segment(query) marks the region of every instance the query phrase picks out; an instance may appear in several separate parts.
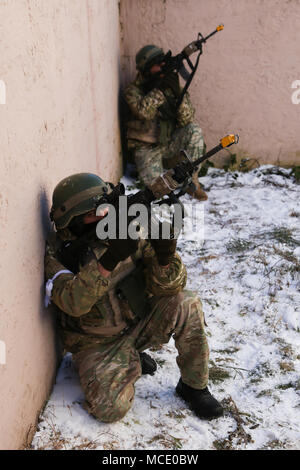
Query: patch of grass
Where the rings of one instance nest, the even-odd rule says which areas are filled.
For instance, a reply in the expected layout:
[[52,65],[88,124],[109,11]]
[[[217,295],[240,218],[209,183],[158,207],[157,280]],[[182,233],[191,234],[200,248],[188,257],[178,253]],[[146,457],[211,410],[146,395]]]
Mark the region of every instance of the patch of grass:
[[231,396],[224,399],[221,403],[224,408],[225,412],[232,416],[236,423],[236,428],[228,434],[227,439],[218,439],[213,442],[213,446],[218,450],[234,450],[238,446],[245,445],[249,443],[253,442],[251,435],[246,432],[243,426],[246,424],[242,417],[243,413],[240,412]]
[[269,389],[264,389],[266,390],[263,390],[256,395],[257,399],[258,398],[265,396],[271,397],[273,393],[273,390]]
[[254,158],[242,158],[240,162],[239,167],[238,167],[240,171],[245,172],[247,172],[259,167],[259,165],[260,165],[258,160]]
[[296,390],[298,390],[299,384],[298,382],[289,382],[285,384],[280,384],[275,387],[276,389],[281,390],[286,390],[292,388]]
[[230,378],[230,374],[229,373],[226,369],[216,366],[214,362],[212,361],[210,361],[209,373],[209,377],[212,382],[215,383],[223,382],[225,380]]
[[227,172],[230,168],[234,169],[233,168],[236,164],[237,163],[237,159],[236,154],[230,154],[229,160],[228,161],[223,167],[223,169]]
[[263,378],[268,377],[274,376],[275,372],[271,369],[269,363],[267,362],[263,362],[265,363],[258,364],[254,369],[250,371],[249,376],[251,377],[251,381],[252,383],[256,383],[263,379]]
[[293,211],[289,214],[291,217],[295,217],[299,218],[300,217],[300,213],[295,211]]
[[233,362],[235,361],[231,358],[217,357],[216,359],[215,357],[215,362],[219,362],[217,363],[224,362]]
[[173,418],[177,420],[180,420],[185,418],[186,417],[185,414],[180,411],[170,411],[165,415],[171,418]]
[[91,450],[96,449],[99,445],[99,443],[90,440],[86,438],[81,437],[80,435],[73,437],[64,437],[61,432],[54,426],[56,425],[51,425],[51,430],[49,438],[47,442],[42,444],[35,448],[35,450],[44,450],[48,449],[55,450]]
[[238,351],[239,351],[240,348],[236,347],[228,347],[228,348],[221,350],[217,350],[218,353],[223,354],[232,354]]
[[275,240],[279,243],[288,245],[293,247],[300,246],[300,241],[295,239],[293,236],[293,234],[292,230],[286,227],[282,226],[279,226],[272,229],[273,230],[268,230],[257,235],[258,238],[268,239]]
[[[278,270],[277,269],[278,273],[281,277],[284,277],[288,272],[294,280],[296,274],[300,272],[300,264],[296,256],[294,256],[292,252],[287,250],[285,251],[273,246],[274,252],[283,259],[287,261],[292,264],[285,264],[282,266],[280,266]],[[296,243],[300,243],[297,241],[296,239]]]
[[162,446],[168,449],[178,450],[182,448],[183,444],[182,443],[182,439],[178,438],[166,433],[167,434],[159,434],[155,436],[147,442],[147,444],[151,444],[155,442],[159,442]]
[[206,255],[208,256],[203,256],[199,258],[198,257],[198,261],[202,261],[206,262],[211,260],[213,259],[217,259],[221,256],[217,255]]
[[210,177],[214,179],[214,178],[223,177],[224,177],[225,173],[226,172],[222,169],[216,169],[216,171],[211,172]]
[[280,365],[280,370],[284,372],[288,372],[293,371],[295,370],[294,365],[292,362],[288,362],[284,361],[286,362],[281,362]]
[[227,172],[229,171],[232,172],[237,172],[235,171],[244,172],[248,172],[260,166],[259,162],[256,158],[252,158],[246,157],[242,158],[236,154],[234,153],[230,153],[229,151],[229,157],[225,164],[224,164],[222,168]]
[[257,450],[270,450],[281,449],[285,449],[287,445],[285,442],[279,440],[279,439],[275,439],[271,441],[270,441],[261,448]]
[[244,251],[246,251],[253,247],[253,244],[250,242],[244,239],[233,239],[225,245],[227,250],[228,251],[232,253],[238,253]]
[[206,160],[201,167],[199,172],[198,175],[200,177],[206,176],[207,173],[209,168],[214,166],[213,162]]
[[278,344],[279,346],[279,350],[283,358],[292,359],[294,358],[294,352],[293,347],[282,338],[279,337],[274,339],[274,342]]
[[292,170],[290,169],[286,169],[281,167],[275,166],[271,166],[273,167],[262,168],[260,167],[258,171],[260,173],[264,175],[276,175],[281,176],[287,178],[291,178],[292,176]]
[[288,261],[292,263],[293,263],[298,266],[299,264],[297,257],[293,255],[293,253],[289,251],[285,251],[281,250],[278,248],[274,246],[273,248],[275,253],[283,258]]
[[119,450],[120,448],[120,443],[118,441],[114,440],[113,441],[105,442],[103,445],[103,449],[106,450]]
[[291,172],[296,182],[300,182],[300,166],[295,166],[294,168],[293,166],[292,172]]

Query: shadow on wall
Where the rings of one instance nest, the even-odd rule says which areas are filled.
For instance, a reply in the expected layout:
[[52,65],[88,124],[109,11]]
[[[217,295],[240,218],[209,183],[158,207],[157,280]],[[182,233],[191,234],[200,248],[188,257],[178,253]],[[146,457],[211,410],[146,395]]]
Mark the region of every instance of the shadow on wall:
[[51,223],[49,213],[50,215],[50,205],[46,192],[44,188],[43,187],[40,191],[39,196],[39,207],[40,219],[42,230],[42,234],[44,239],[46,239],[51,229]]
[[[41,280],[40,295],[40,317],[45,321],[50,321],[52,325],[55,332],[53,339],[53,347],[56,353],[57,362],[56,367],[58,367],[62,357],[62,346],[59,339],[56,326],[57,320],[57,310],[54,304],[50,304],[46,309],[45,304],[45,280],[43,275]],[[39,210],[40,218],[41,236],[43,240],[42,255],[42,265],[44,270],[44,248],[46,240],[49,234],[52,229],[52,223],[49,216],[50,212],[50,204],[46,192],[44,188],[41,188],[39,195]]]
[[[40,226],[41,233],[41,237],[45,242],[50,232],[52,223],[49,216],[50,210],[50,206],[48,198],[45,189],[41,188],[38,196],[39,202]],[[45,287],[44,276],[41,281],[42,281],[40,292],[40,310],[41,316],[49,315],[49,309],[45,309]],[[43,258],[44,256],[44,247],[43,245],[42,250]],[[44,267],[44,257],[42,261]]]
[[129,107],[124,97],[124,89],[122,86],[119,88],[118,103],[118,107],[119,123],[121,144],[122,160],[123,170],[123,174],[131,177],[137,180],[138,176],[134,159],[134,155],[127,145],[126,130],[126,122],[131,118],[131,112]]
[[129,151],[128,153],[126,134],[126,121],[129,119],[130,111],[124,97],[123,88],[121,87],[119,88],[118,103],[118,107],[119,123],[121,143],[122,158],[123,172],[125,171],[127,163],[131,163],[132,158]]

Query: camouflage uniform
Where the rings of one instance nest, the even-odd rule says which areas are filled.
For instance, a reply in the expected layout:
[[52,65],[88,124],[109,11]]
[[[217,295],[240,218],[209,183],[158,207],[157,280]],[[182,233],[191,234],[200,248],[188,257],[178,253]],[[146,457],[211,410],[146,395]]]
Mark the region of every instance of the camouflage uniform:
[[[107,279],[100,274],[95,258],[83,266],[76,275],[63,272],[54,279],[51,299],[58,308],[59,314],[59,331],[65,350],[72,352],[86,400],[85,407],[90,413],[103,422],[112,422],[121,419],[131,407],[134,396],[134,384],[142,374],[139,353],[152,346],[157,346],[168,342],[173,335],[178,352],[177,361],[183,382],[196,389],[203,389],[208,383],[208,347],[204,330],[204,320],[201,302],[195,293],[183,289],[186,282],[186,269],[179,256],[176,252],[168,268],[161,268],[158,263],[152,246],[143,239],[134,255],[119,263]],[[119,299],[116,293],[117,283],[131,273],[139,262],[142,262],[145,277],[146,293],[149,305],[147,313],[140,318],[134,314],[125,300]],[[51,234],[46,244],[45,263],[46,280],[52,278],[66,268],[57,260],[57,252],[63,240],[73,239],[67,228]],[[106,250],[107,244],[97,239],[91,246],[98,260]]]
[[171,124],[169,134],[162,141],[160,138],[160,125],[168,120],[163,114],[164,106],[169,102],[174,102],[175,98],[171,90],[167,88],[164,93],[157,88],[154,88],[146,94],[143,90],[143,84],[144,80],[142,74],[139,72],[134,82],[127,87],[124,92],[124,96],[131,112],[131,116],[127,123],[127,135],[128,147],[133,153],[138,172],[140,177],[148,187],[164,170],[172,167],[182,159],[180,152],[181,149],[185,149],[193,161],[202,156],[204,152],[204,141],[202,131],[198,124],[194,120],[195,111],[193,107],[188,93],[186,93],[181,104],[177,110],[176,121]]

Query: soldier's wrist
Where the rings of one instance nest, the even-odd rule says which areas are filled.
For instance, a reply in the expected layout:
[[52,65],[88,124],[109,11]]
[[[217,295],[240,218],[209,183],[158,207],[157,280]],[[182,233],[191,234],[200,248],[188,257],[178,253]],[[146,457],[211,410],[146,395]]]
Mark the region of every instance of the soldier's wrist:
[[97,265],[98,266],[98,270],[103,277],[106,278],[111,274],[111,271],[109,271],[102,266],[100,262],[98,262]]

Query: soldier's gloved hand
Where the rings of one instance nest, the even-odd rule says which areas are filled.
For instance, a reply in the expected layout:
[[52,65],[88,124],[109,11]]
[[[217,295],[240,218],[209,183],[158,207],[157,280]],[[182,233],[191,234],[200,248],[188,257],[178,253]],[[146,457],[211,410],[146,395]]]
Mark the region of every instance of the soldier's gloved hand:
[[151,76],[143,85],[143,92],[147,94],[155,88],[160,89],[161,89],[162,78],[159,76],[153,75],[155,76]]
[[119,239],[109,240],[109,246],[107,250],[98,261],[107,271],[113,271],[114,269],[120,261],[124,261],[126,259],[137,250],[138,246],[138,240],[134,240],[130,238],[125,239]]
[[177,243],[177,239],[167,240],[169,239],[164,239],[162,240],[151,240],[151,244],[154,250],[157,257],[158,262],[160,266],[167,266],[169,265],[174,254],[176,250]]
[[169,73],[161,79],[159,86],[159,88],[163,91],[169,88],[173,91],[174,95],[178,98],[180,96],[181,92],[178,73],[172,72],[170,73]]
[[79,268],[82,267],[83,267],[87,264],[93,259],[97,260],[96,259],[96,257],[91,247],[87,245],[85,245],[81,247],[81,248],[78,255],[78,260]]
[[159,265],[164,267],[169,265],[176,251],[177,239],[171,237],[174,237],[174,233],[172,227],[170,227],[170,239],[163,239],[161,235],[162,231],[160,229],[160,239],[150,239],[150,242],[155,252]]

